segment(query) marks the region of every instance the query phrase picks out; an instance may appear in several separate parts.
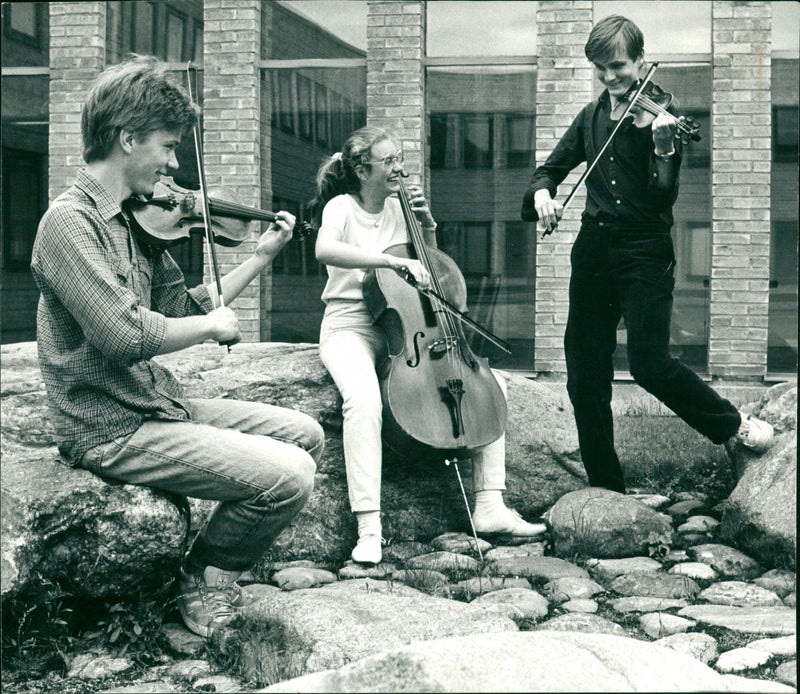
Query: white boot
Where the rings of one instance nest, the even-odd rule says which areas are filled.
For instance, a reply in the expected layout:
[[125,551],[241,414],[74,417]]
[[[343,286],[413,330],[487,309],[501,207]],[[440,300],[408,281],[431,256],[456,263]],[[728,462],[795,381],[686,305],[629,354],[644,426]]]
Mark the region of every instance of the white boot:
[[473,513],[473,524],[477,534],[492,535],[505,535],[515,537],[534,537],[544,534],[547,529],[545,525],[541,523],[532,524],[527,522],[514,510],[506,507],[500,490],[483,490],[475,493],[475,509]]
[[382,559],[382,533],[380,515],[380,511],[370,511],[366,512],[356,512],[359,538],[356,547],[352,550],[351,557],[354,562],[361,563],[378,564]]

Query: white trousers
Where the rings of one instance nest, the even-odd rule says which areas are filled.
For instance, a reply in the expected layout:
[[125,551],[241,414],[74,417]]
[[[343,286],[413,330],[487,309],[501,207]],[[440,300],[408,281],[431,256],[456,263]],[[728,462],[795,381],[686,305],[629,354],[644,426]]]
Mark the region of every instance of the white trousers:
[[[364,303],[359,301],[330,301],[327,306],[322,323],[320,337],[320,358],[336,384],[343,398],[343,444],[350,504],[352,512],[375,511],[380,510],[382,455],[381,433],[382,421],[382,403],[377,369],[387,355],[387,345],[382,330],[374,326]],[[496,441],[486,446],[473,457],[473,491],[505,490],[505,434]],[[505,395],[507,391],[504,381],[495,375]]]

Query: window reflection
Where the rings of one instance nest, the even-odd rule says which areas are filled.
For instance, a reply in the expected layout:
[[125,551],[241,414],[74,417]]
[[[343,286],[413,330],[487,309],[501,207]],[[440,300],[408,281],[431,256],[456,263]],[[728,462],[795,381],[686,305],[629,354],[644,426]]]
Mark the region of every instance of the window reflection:
[[439,247],[454,259],[464,275],[467,285],[467,301],[471,316],[484,327],[511,343],[513,352],[509,356],[476,335],[471,338],[472,346],[478,353],[488,357],[492,365],[504,368],[531,369],[533,365],[535,256],[534,225],[519,220],[519,206],[530,176],[534,147],[535,74],[533,66],[507,65],[472,67],[454,65],[430,67],[427,72],[427,103],[429,112],[430,162],[430,204],[438,223],[437,240]]

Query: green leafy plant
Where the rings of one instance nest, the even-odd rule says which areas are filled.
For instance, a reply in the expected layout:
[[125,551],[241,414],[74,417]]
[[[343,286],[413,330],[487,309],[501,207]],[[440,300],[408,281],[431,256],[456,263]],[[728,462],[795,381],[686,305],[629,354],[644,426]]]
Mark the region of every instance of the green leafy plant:
[[159,634],[166,609],[169,603],[169,585],[149,595],[140,595],[136,600],[113,602],[105,601],[100,612],[100,617],[89,631],[84,634],[84,638],[91,644],[101,645],[112,652],[118,657],[127,654],[158,653],[162,652]]

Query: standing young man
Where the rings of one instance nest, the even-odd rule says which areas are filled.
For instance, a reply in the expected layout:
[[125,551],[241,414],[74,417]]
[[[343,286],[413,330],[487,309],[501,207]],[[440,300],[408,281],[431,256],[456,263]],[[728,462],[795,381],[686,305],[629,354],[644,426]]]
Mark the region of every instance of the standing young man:
[[[55,200],[40,223],[33,251],[31,270],[41,293],[37,321],[39,363],[56,420],[60,452],[68,464],[90,470],[103,478],[220,502],[193,543],[181,566],[179,607],[187,627],[206,638],[231,616],[243,597],[235,579],[257,561],[305,503],[313,487],[314,474],[325,440],[318,422],[301,413],[267,404],[220,399],[187,399],[172,374],[151,358],[210,340],[234,343],[242,338],[233,310],[221,305],[214,285],[186,289],[183,275],[169,253],[139,244],[122,204],[129,196],[150,194],[159,178],[179,168],[175,152],[182,135],[197,123],[196,107],[155,58],[138,57],[105,70],[90,88],[81,116],[85,165],[73,186]],[[272,260],[293,233],[294,216],[280,211],[277,220],[260,236],[253,255],[222,279],[223,297],[232,301]]]
[[[773,435],[771,425],[743,414],[668,353],[675,263],[670,229],[673,223],[672,206],[677,197],[681,154],[676,149],[677,118],[665,112],[643,127],[624,122],[586,180],[587,199],[580,230],[571,252],[572,271],[569,292],[569,310],[564,342],[568,377],[567,388],[574,410],[582,459],[591,485],[625,493],[625,483],[614,445],[611,404],[613,372],[612,357],[616,344],[616,328],[621,315],[626,322],[630,371],[636,382],[660,400],[688,424],[719,445],[733,438],[755,451],[765,451]],[[605,91],[580,112],[544,164],[535,170],[523,204],[523,217],[531,222],[537,217],[549,232],[555,228],[564,208],[554,198],[558,184],[580,163],[594,160],[624,110],[623,96],[646,74],[643,34],[632,21],[615,14],[600,21],[591,32],[584,51]]]

